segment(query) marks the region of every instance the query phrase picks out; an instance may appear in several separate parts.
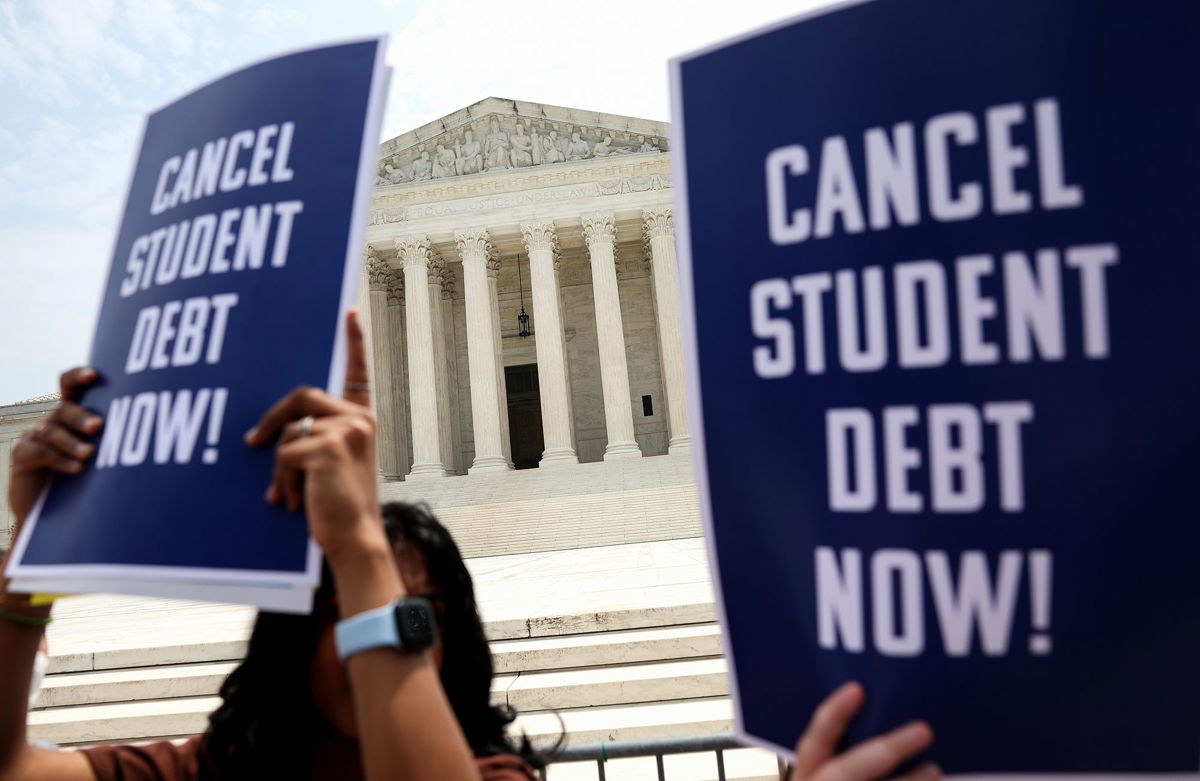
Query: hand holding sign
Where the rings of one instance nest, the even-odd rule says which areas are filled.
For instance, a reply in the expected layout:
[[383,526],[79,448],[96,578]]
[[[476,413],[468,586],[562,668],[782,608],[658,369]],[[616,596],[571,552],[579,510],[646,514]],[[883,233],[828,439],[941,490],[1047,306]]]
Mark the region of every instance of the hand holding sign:
[[[840,687],[825,699],[817,709],[797,745],[795,766],[790,781],[869,781],[884,777],[902,763],[928,748],[933,740],[932,730],[925,722],[915,721],[853,747],[840,755],[835,754],[850,721],[860,710],[864,701],[864,691],[858,683],[850,682]],[[935,781],[941,777],[941,770],[933,763],[926,763],[900,777],[896,781]]]
[[356,310],[347,314],[348,358],[345,399],[339,399],[314,387],[299,387],[273,406],[246,436],[247,445],[262,446],[280,434],[273,480],[267,492],[267,500],[276,503],[282,501],[293,511],[305,507],[312,537],[330,559],[335,559],[342,551],[354,546],[364,534],[372,536],[378,534],[378,504],[375,485],[376,465],[376,423],[369,406],[364,339]]
[[60,377],[61,403],[56,409],[44,416],[34,428],[25,431],[12,452],[12,470],[8,499],[19,526],[31,511],[53,472],[77,474],[83,470],[86,461],[96,450],[90,438],[102,429],[103,420],[77,403],[86,388],[99,377],[93,368],[78,367],[64,372]]

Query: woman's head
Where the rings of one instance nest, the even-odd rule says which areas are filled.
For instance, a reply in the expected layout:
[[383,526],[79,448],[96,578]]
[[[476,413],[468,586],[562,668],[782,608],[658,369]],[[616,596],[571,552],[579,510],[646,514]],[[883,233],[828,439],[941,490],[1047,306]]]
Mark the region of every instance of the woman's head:
[[[356,733],[349,683],[333,649],[333,627],[338,618],[335,587],[330,572],[326,568],[309,617],[260,612],[243,663],[228,678],[220,691],[225,702],[211,715],[208,736],[209,757],[221,771],[240,776],[270,766],[277,775],[280,761],[301,760],[296,751],[298,737],[337,734],[352,738]],[[382,506],[383,524],[396,556],[397,567],[410,594],[430,599],[438,615],[439,643],[431,654],[440,671],[443,688],[471,748],[478,756],[514,751],[504,729],[514,718],[510,709],[491,706],[492,659],[477,608],[472,580],[453,538],[425,507],[393,502]],[[519,753],[530,754],[527,744]]]

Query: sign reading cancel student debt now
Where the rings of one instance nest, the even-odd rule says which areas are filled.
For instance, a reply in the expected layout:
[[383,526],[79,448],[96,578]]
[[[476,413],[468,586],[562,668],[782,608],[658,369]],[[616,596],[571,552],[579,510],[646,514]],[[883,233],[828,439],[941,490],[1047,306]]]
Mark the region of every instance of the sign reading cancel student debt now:
[[848,4],[676,60],[673,68],[682,279],[693,348],[693,400],[702,435],[699,468],[744,736],[789,751],[819,701],[847,679],[862,682],[868,701],[850,731],[855,742],[917,717],[930,721],[937,738],[929,757],[951,773],[1195,774],[1200,768],[1200,532],[1197,492],[1200,445],[1200,5],[1079,0],[877,0]]
[[301,515],[263,501],[272,475],[274,450],[247,448],[242,436],[272,404],[301,383],[323,387],[340,395],[345,366],[344,315],[355,294],[386,76],[383,39],[370,39],[295,53],[249,66],[192,92],[147,117],[89,359],[102,378],[82,402],[106,419],[95,457],[82,475],[57,477],[21,532],[8,573],[19,589],[43,591],[107,591],[245,602],[277,609],[307,611],[320,571],[318,553]]

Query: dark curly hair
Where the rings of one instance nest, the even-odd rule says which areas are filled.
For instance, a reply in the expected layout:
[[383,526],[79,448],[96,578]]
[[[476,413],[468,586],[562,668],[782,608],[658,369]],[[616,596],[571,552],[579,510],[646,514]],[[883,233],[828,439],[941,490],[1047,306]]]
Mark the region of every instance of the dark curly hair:
[[[333,578],[325,567],[310,616],[259,612],[243,662],[227,677],[219,692],[224,701],[210,716],[202,760],[206,774],[219,779],[306,777],[306,754],[297,748],[334,732],[317,711],[308,683],[309,670],[323,629],[337,619]],[[420,551],[437,594],[433,595],[444,645],[440,681],[470,747],[478,757],[513,752],[538,768],[546,763],[523,736],[517,745],[505,734],[516,713],[509,707],[490,704],[493,662],[476,603],[472,579],[453,538],[425,506],[391,502],[381,507],[386,534],[396,550],[414,548]]]

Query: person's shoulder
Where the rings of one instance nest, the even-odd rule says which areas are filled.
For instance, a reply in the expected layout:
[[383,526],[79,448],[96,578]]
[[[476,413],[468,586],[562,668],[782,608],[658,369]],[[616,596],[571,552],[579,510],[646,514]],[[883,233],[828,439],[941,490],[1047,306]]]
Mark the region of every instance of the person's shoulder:
[[481,778],[485,781],[536,781],[538,777],[533,767],[522,758],[513,754],[500,754],[486,757],[477,757],[476,759]]
[[206,776],[201,771],[202,736],[195,736],[181,743],[162,741],[140,745],[118,744],[107,744],[80,750],[91,765],[97,781],[202,781]]

